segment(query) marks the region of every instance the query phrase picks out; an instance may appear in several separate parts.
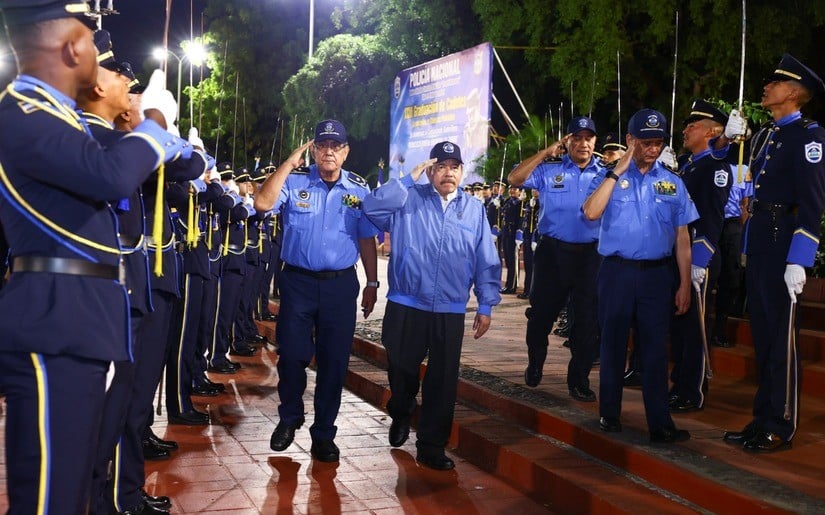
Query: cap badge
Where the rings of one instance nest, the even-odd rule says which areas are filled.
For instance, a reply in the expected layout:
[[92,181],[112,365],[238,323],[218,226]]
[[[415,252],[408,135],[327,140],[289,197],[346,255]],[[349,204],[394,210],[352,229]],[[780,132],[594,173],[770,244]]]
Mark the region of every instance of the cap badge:
[[332,123],[327,123],[324,128],[325,132],[330,133],[334,132],[334,127]]
[[655,115],[649,115],[646,123],[648,127],[659,127],[660,124],[658,116],[654,114]]
[[581,128],[585,128],[588,126],[588,122],[587,119],[583,118],[578,121],[578,126]]
[[442,146],[442,150],[446,153],[450,154],[454,153],[455,149],[452,143],[447,142],[449,143],[446,143]]

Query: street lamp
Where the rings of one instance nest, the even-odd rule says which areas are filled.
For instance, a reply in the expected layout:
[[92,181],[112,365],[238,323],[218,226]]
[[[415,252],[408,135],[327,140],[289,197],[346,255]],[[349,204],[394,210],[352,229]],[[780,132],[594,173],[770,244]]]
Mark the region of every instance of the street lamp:
[[176,96],[177,106],[177,119],[180,120],[180,107],[181,85],[181,79],[183,59],[174,52],[170,50],[159,47],[153,51],[153,57],[162,63],[166,62],[169,55],[170,55],[176,59],[178,63],[177,80],[177,92]]
[[[180,46],[184,53],[180,56],[171,50],[160,47],[153,50],[153,55],[159,62],[165,62],[170,55],[176,59],[178,64],[177,77],[177,91],[178,111],[177,116],[180,121],[180,105],[181,91],[182,69],[183,61],[188,60],[190,65],[189,70],[189,84],[191,88],[193,82],[192,71],[192,65],[200,67],[206,60],[206,51],[203,45],[198,41],[183,41]],[[190,126],[193,126],[193,100],[190,93],[189,102]]]

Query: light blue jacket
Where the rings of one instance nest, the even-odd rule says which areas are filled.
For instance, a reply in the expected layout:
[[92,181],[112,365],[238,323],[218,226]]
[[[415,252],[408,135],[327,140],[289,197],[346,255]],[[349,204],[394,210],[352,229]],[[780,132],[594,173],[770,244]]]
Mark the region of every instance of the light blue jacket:
[[501,267],[482,202],[460,190],[443,211],[440,197],[431,184],[416,185],[409,174],[400,180],[393,179],[363,198],[363,211],[378,228],[391,233],[392,249],[389,265],[389,284],[388,299],[399,304],[429,312],[450,313],[465,313],[471,286],[478,301],[480,314],[490,316],[492,306],[499,304],[501,299],[499,292]]

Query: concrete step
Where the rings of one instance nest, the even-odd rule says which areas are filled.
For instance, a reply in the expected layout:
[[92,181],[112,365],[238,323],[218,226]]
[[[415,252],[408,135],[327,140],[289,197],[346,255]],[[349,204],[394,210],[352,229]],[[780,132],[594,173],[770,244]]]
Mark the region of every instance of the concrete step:
[[[562,511],[582,512],[582,506],[588,507],[583,511],[626,511],[624,500],[637,494],[651,502],[649,488],[672,501],[668,509],[657,508],[656,512],[698,508],[718,513],[785,512],[787,498],[796,498],[796,494],[777,495],[776,504],[758,494],[739,491],[736,487],[747,473],[718,464],[714,472],[700,470],[708,456],[677,446],[651,451],[652,446],[646,444],[648,434],[625,427],[621,441],[600,431],[592,415],[561,413],[541,409],[518,399],[532,396],[534,391],[502,381],[493,381],[492,388],[476,383],[479,373],[463,368],[458,392],[461,405],[480,411],[471,417],[458,410],[450,443],[461,457],[480,467],[524,486],[526,493],[539,499]],[[383,408],[389,396],[385,378],[386,357],[380,345],[356,337],[353,352],[359,358],[353,358],[348,387],[370,402]],[[615,472],[646,485],[644,495],[634,490],[632,495],[616,485]],[[558,442],[578,452],[559,455]],[[560,504],[566,495],[576,499],[572,507]],[[629,508],[632,513],[652,512],[640,506]],[[728,482],[719,481],[718,474],[733,478]],[[825,505],[816,500],[806,499],[806,503]],[[553,481],[562,482],[563,488],[555,488]],[[588,461],[581,463],[579,453],[583,453]],[[615,500],[608,493],[621,491]]]

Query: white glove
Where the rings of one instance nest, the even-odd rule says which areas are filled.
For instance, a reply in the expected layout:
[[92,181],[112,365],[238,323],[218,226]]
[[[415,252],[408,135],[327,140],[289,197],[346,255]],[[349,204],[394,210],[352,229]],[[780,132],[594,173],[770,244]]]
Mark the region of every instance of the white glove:
[[158,109],[163,115],[166,121],[167,127],[171,127],[175,122],[177,114],[177,103],[172,93],[165,89],[165,74],[161,69],[156,69],[152,74],[146,88],[141,96],[141,106],[140,110],[142,115],[147,109]]
[[237,184],[233,180],[231,181],[230,181],[228,185],[229,191],[231,191],[238,195],[239,195],[239,188]]
[[538,245],[538,243],[534,241],[532,242],[531,243],[531,248],[534,252],[535,251]]
[[696,265],[691,265],[691,278],[694,288],[697,292],[701,292],[701,284],[705,281],[707,270],[703,268]]
[[745,120],[739,110],[733,109],[729,115],[729,119],[725,127],[724,135],[731,140],[736,139],[737,137],[745,135],[747,131],[747,125]]
[[500,198],[497,197],[492,200],[493,205],[494,205],[498,208],[500,208],[501,204]]
[[216,182],[214,181],[220,182],[221,179],[220,174],[217,170],[215,166],[208,171],[208,181],[211,182]]
[[794,303],[796,300],[796,296],[802,293],[806,280],[806,272],[802,266],[795,264],[787,264],[784,276],[784,280],[788,289],[789,296]]
[[197,149],[204,150],[205,148],[203,140],[199,136],[198,129],[195,127],[191,127],[188,134],[188,140],[191,145]]
[[678,166],[675,151],[669,146],[665,146],[659,156],[658,161],[668,168],[672,170],[677,170]]
[[497,241],[497,235],[492,235],[491,238],[493,243],[495,244]]
[[523,241],[521,240],[517,240],[516,243],[516,249],[517,253],[518,251],[521,247],[523,245]]

